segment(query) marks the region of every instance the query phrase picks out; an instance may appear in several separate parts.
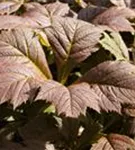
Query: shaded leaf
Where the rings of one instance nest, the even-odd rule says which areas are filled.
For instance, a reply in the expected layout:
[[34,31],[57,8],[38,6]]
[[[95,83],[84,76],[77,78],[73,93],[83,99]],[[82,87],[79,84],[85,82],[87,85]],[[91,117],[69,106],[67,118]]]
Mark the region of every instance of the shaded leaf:
[[121,62],[117,61],[106,61],[93,68],[89,71],[81,78],[80,77],[79,82],[87,82],[89,83],[91,87],[91,91],[93,91],[97,96],[99,101],[98,102],[98,107],[106,111],[115,111],[120,113],[121,111],[121,104],[128,103],[132,104],[135,103],[135,86],[134,88],[135,80],[135,66],[130,64],[130,63],[122,61]]
[[90,6],[86,8],[80,10],[78,14],[78,19],[79,19],[90,22],[98,15],[106,10],[106,9],[107,8],[103,7]]
[[102,137],[98,142],[96,145],[95,143],[91,149],[92,150],[135,150],[135,141],[128,137],[123,135],[115,134],[111,134],[109,135],[105,136],[107,137]]
[[45,82],[37,96],[36,100],[38,100],[42,99],[52,103],[56,106],[58,113],[59,114],[63,114],[70,117],[77,117],[81,114],[79,113],[85,114],[85,113],[87,106],[96,110],[99,111],[98,103],[98,98],[94,92],[90,90],[89,84],[85,83],[77,84],[66,87],[59,83],[51,80]]
[[0,15],[6,14],[10,14],[16,11],[20,8],[23,3],[23,0],[22,0],[18,2],[14,1],[9,1],[1,2],[0,5]]
[[[0,103],[3,103],[9,100],[13,104],[14,108],[26,101],[29,97],[29,95],[31,96],[35,93],[34,89],[39,87],[43,81],[47,79],[47,78],[51,78],[51,76],[47,63],[43,50],[39,42],[37,37],[33,34],[35,33],[30,29],[24,28],[19,28],[9,31],[2,31],[0,35],[0,88]],[[30,93],[28,92],[31,91]]]
[[126,19],[131,19],[135,18],[135,12],[132,10],[128,8],[118,7],[112,7],[108,9],[96,17],[93,21],[94,24],[106,25],[113,29],[113,30],[117,31],[121,31],[121,32],[125,31],[129,32],[129,31],[133,32],[134,30],[132,26],[131,27],[131,23]]
[[126,59],[124,60],[129,60],[128,48],[126,46],[122,38],[119,33],[116,33],[114,32],[110,34],[110,37],[108,34],[104,33],[104,37],[101,41],[100,39],[100,43],[104,49],[109,50],[116,58],[116,60],[122,60]]

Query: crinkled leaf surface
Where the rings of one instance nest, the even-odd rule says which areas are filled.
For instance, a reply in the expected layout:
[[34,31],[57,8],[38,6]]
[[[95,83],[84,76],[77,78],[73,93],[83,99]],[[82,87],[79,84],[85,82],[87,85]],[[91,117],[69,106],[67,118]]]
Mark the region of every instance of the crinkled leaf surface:
[[22,4],[23,2],[23,0],[21,0],[17,2],[15,1],[9,1],[1,2],[0,5],[0,15],[6,14],[10,14],[18,10]]
[[84,75],[80,80],[80,82],[88,82],[90,85],[91,86],[91,90],[97,95],[99,101],[98,102],[98,106],[102,109],[106,111],[115,111],[120,113],[121,111],[121,102],[122,104],[127,103],[131,103],[131,104],[135,103],[135,66],[130,64],[130,63],[122,61],[121,62],[117,61],[111,62],[113,61],[106,61],[93,68]]
[[126,136],[117,134],[111,134],[109,135],[105,136],[107,137],[101,137],[103,138],[99,139],[98,143],[94,144],[93,143],[93,147],[90,149],[93,150],[135,150],[135,141],[132,139]]
[[33,31],[31,29],[23,28],[17,28],[19,29],[14,29],[10,31],[2,31],[0,35],[0,88],[0,103],[6,102],[6,101],[10,100],[10,104],[11,102],[15,108],[16,107],[27,100],[28,100],[29,96],[28,92],[33,89],[39,87],[43,81],[47,79],[47,78],[51,78],[51,76],[47,63],[43,50],[39,42],[37,37],[35,36]]
[[57,61],[62,63],[66,61],[70,58],[74,59],[76,62],[80,62],[87,58],[91,53],[96,51],[98,50],[97,46],[96,46],[101,35],[101,30],[93,25],[82,21],[70,18],[67,17],[67,18],[54,17],[52,20],[52,26],[50,27],[45,29],[48,39],[54,49],[54,52],[56,56]]
[[129,60],[128,48],[126,46],[122,38],[119,33],[114,32],[110,34],[110,37],[108,34],[104,33],[104,37],[101,41],[100,39],[100,43],[104,49],[109,50],[116,58],[116,60]]
[[89,84],[85,83],[77,84],[66,87],[59,83],[52,80],[48,80],[50,81],[46,81],[42,87],[36,99],[38,100],[42,99],[45,100],[46,98],[47,102],[49,102],[53,103],[56,107],[58,112],[58,114],[63,114],[70,117],[77,117],[81,114],[79,113],[85,114],[85,113],[87,106],[94,109],[99,112],[98,101],[98,96],[92,91],[90,91],[90,87]]
[[132,26],[131,27],[131,23],[126,19],[135,18],[135,12],[132,10],[128,8],[118,7],[112,7],[108,9],[96,17],[93,21],[94,24],[106,25],[113,29],[113,30],[118,31],[123,31],[121,32],[125,31],[129,32],[129,31],[133,32],[134,30]]

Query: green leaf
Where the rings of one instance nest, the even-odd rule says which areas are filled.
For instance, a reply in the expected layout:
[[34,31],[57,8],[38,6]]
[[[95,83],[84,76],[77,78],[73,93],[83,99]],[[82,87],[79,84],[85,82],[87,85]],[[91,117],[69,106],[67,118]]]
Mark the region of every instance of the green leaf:
[[114,55],[116,58],[116,60],[129,60],[128,48],[126,46],[122,38],[119,33],[114,32],[110,34],[110,36],[106,33],[104,33],[104,37],[101,41],[100,39],[100,43],[104,49],[110,51],[110,53]]

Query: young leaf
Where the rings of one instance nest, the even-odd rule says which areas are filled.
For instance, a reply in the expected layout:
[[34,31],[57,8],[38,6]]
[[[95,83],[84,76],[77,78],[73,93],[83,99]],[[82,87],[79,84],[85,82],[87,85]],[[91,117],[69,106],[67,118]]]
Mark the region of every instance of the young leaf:
[[135,150],[135,141],[132,139],[126,136],[117,134],[110,134],[105,137],[103,137],[97,142],[99,143],[93,144],[93,147],[90,149],[93,150]]
[[135,103],[135,85],[134,87],[135,81],[135,66],[130,64],[130,63],[122,61],[123,62],[115,61],[106,61],[93,68],[89,71],[81,78],[80,78],[79,82],[87,82],[90,84],[91,88],[91,89],[97,96],[99,101],[98,102],[98,106],[102,109],[106,111],[115,111],[120,113],[121,111],[121,104],[128,103],[132,104]]
[[128,8],[118,7],[112,7],[108,9],[96,17],[93,21],[94,24],[106,25],[110,27],[111,28],[116,31],[119,31],[124,32],[122,31],[129,32],[133,32],[134,30],[132,26],[131,27],[131,23],[126,19],[131,19],[135,18],[135,12],[132,10]]
[[0,35],[0,88],[0,103],[3,103],[10,100],[11,101],[9,102],[13,104],[14,108],[26,101],[29,97],[29,91],[39,87],[44,80],[48,79],[46,78],[51,78],[51,74],[49,70],[45,56],[42,48],[37,38],[32,30],[27,28],[17,28],[19,29],[14,29],[10,31],[2,31]]
[[100,39],[100,43],[104,49],[109,50],[116,58],[116,60],[129,60],[128,48],[126,46],[122,38],[119,33],[116,33],[114,32],[110,34],[110,37],[108,34],[104,33],[104,37],[101,41]]
[[85,113],[87,106],[94,109],[99,112],[100,110],[100,108],[98,106],[98,98],[94,92],[90,90],[89,84],[85,83],[77,84],[66,87],[59,83],[52,80],[48,80],[50,81],[46,81],[42,87],[36,98],[36,100],[41,100],[39,99],[45,100],[52,103],[56,106],[58,113],[59,114],[63,114],[69,117],[77,117],[81,114],[79,113],[85,114]]

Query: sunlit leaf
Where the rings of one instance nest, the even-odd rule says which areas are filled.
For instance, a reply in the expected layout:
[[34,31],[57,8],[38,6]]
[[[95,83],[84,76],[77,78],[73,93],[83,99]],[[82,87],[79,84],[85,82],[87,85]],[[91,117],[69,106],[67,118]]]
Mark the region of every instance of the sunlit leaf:
[[35,36],[33,31],[29,29],[25,28],[17,28],[19,29],[14,29],[10,31],[2,31],[0,35],[0,69],[0,103],[3,103],[10,100],[10,103],[12,103],[14,107],[14,108],[21,104],[27,100],[28,100],[30,94],[32,96],[29,92],[31,91],[34,94],[31,90],[33,90],[41,85],[42,82],[48,78],[51,78],[51,76],[47,63],[44,53],[40,44],[37,37]]

